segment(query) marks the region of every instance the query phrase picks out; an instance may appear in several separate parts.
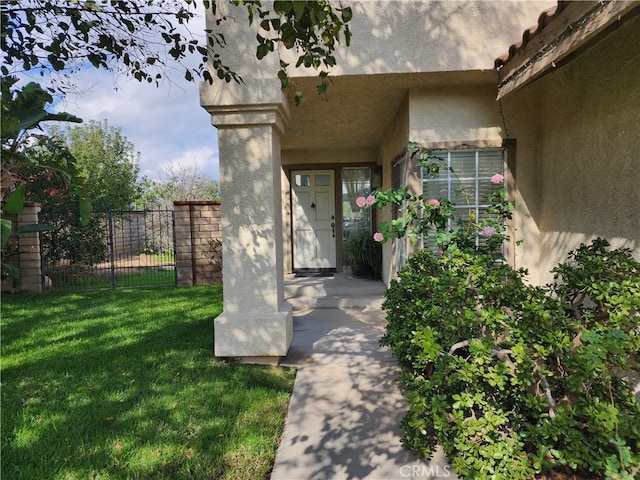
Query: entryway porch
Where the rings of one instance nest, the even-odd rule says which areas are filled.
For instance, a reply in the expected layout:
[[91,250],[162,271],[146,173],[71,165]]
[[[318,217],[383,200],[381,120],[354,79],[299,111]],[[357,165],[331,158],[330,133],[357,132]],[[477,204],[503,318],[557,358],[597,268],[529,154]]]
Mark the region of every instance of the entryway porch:
[[382,280],[372,280],[357,278],[348,272],[339,272],[324,276],[310,276],[300,277],[295,274],[286,274],[284,281],[285,300],[291,305],[294,311],[313,309],[328,309],[332,308],[343,309],[353,308],[366,309],[380,309],[383,301],[386,288]]

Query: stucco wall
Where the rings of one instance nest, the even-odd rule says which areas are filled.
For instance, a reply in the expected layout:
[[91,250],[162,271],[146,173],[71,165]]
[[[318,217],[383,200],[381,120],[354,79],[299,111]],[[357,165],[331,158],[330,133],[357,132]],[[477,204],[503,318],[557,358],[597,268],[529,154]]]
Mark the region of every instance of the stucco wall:
[[504,98],[503,103],[508,130],[517,141],[516,178],[517,236],[525,241],[517,250],[516,263],[529,269],[531,282],[541,284],[551,280],[550,268],[566,258],[567,252],[597,236],[607,238],[615,247],[624,246],[632,249],[636,257],[640,258],[640,60],[638,33],[640,29],[640,18],[636,17],[620,27],[569,63],[534,83]]
[[415,89],[409,92],[410,106],[409,112],[410,132],[410,140],[426,146],[434,146],[458,148],[465,144],[470,148],[500,147],[502,143],[502,135],[503,129],[498,106],[495,101],[496,87],[496,76],[488,72],[485,85],[457,86],[429,89]]
[[282,158],[283,166],[304,165],[340,164],[353,163],[368,163],[376,161],[376,150],[363,148],[353,149],[346,149],[337,147],[336,148],[309,150],[286,150],[282,152]]
[[[496,56],[521,35],[523,29],[533,24],[541,11],[552,6],[556,2],[523,0],[507,1],[418,1],[412,0],[388,1],[344,1],[340,3],[353,7],[353,18],[350,24],[353,35],[350,48],[339,46],[336,52],[337,66],[332,69],[331,75],[470,70],[491,69]],[[245,78],[273,77],[278,69],[278,55],[271,54],[259,61],[255,58],[257,25],[249,28],[245,9],[219,2],[218,8],[229,20],[221,26],[229,42],[222,54],[223,61]],[[292,76],[315,76],[317,71],[291,68]],[[281,51],[282,58],[293,66],[295,61],[290,52]],[[208,26],[218,31],[213,18],[208,18]]]
[[[382,165],[383,179],[383,191],[392,188],[392,174],[393,162],[396,157],[403,152],[406,147],[409,140],[409,103],[407,97],[402,103],[385,134],[380,145],[378,155],[379,161]],[[397,253],[397,246],[394,240],[383,245],[383,281],[388,284],[390,279],[395,273],[393,267],[396,263],[394,259]],[[389,206],[379,211],[378,217],[378,221],[390,221],[392,216],[391,206]]]

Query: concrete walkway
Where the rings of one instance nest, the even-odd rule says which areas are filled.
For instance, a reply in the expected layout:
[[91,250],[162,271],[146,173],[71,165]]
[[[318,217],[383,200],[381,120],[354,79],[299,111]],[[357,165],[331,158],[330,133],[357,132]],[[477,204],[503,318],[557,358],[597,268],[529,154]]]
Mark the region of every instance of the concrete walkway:
[[[283,364],[295,366],[298,370],[283,437],[277,455],[271,480],[311,480],[374,479],[378,480],[455,478],[440,451],[429,461],[420,459],[401,446],[399,423],[407,408],[397,382],[399,368],[388,350],[378,346],[379,338],[384,332],[385,319],[378,302],[370,302],[371,292],[367,290],[365,302],[374,306],[343,308],[330,307],[294,310],[294,337],[291,349]],[[344,291],[346,277],[327,281],[334,282],[340,291]],[[351,305],[357,305],[351,290]],[[333,293],[325,291],[325,299]]]

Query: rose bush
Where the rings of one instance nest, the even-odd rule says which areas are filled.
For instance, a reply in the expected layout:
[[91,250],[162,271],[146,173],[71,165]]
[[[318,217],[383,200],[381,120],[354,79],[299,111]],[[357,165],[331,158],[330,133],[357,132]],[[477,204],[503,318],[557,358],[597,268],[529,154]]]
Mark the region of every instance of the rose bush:
[[[504,262],[502,248],[506,237],[504,223],[511,215],[501,173],[491,177],[498,190],[492,195],[491,218],[478,223],[472,218],[456,222],[454,205],[444,199],[425,199],[402,190],[375,193],[377,206],[406,205],[404,216],[380,226],[384,239],[407,237],[415,242],[423,235],[434,235],[440,248],[440,256],[421,249],[410,258],[388,289],[383,307],[387,313],[387,327],[380,344],[388,346],[400,363],[409,409],[403,420],[404,443],[420,455],[429,456],[437,443],[442,445],[456,473],[463,478],[484,479],[524,479],[541,472],[576,473],[588,478],[634,479],[640,474],[640,408],[632,382],[640,357],[640,263],[625,249],[610,250],[607,240],[597,239],[570,252],[568,260],[554,269],[555,282],[542,288],[524,282],[525,270],[515,270]],[[413,146],[412,155],[420,155],[428,170],[440,168],[428,152],[420,152]]]

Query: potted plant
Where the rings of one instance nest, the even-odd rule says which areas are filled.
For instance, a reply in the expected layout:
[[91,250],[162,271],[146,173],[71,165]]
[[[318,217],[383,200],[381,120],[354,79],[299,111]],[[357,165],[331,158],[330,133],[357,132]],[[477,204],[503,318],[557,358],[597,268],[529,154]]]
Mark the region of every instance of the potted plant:
[[382,275],[382,245],[374,240],[371,233],[366,231],[354,234],[342,242],[342,253],[344,263],[351,266],[353,275],[360,278],[380,279]]

